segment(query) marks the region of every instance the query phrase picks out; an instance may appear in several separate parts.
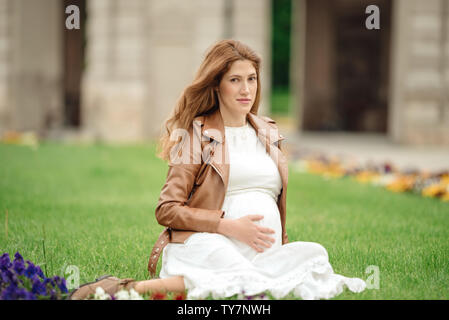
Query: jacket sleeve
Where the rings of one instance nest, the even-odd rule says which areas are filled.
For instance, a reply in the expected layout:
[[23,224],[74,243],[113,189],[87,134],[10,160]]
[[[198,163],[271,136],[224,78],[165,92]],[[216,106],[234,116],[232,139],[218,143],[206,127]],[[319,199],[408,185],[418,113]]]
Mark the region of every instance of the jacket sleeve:
[[[189,163],[179,163],[175,164],[170,162],[165,184],[163,186],[155,212],[156,218],[159,224],[174,229],[216,233],[221,219],[224,215],[224,210],[217,210],[189,207],[187,203],[194,186],[196,177],[202,164],[194,162],[193,154],[200,155],[196,160],[201,159],[201,154],[202,150],[195,150],[193,140],[193,129],[189,130],[190,143],[190,148],[182,148],[182,152],[188,152],[187,159],[189,159]],[[201,135],[200,131],[196,133],[196,138]]]
[[162,189],[158,204],[156,208],[156,218],[160,225],[169,227],[173,229],[187,230],[216,233],[220,220],[224,214],[224,210],[215,210],[189,207],[186,203],[192,191],[197,171],[190,167],[195,165],[170,165],[168,170],[166,182]]

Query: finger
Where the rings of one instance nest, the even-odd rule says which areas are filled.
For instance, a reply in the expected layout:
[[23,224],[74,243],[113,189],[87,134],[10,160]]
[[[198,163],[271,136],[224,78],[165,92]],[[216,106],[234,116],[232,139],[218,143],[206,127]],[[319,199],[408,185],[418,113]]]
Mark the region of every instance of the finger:
[[269,248],[271,247],[271,244],[265,241],[261,240],[257,240],[256,243],[257,244],[264,247]]
[[263,252],[263,249],[257,246],[256,243],[253,242],[252,246],[251,247],[258,252]]
[[261,239],[268,242],[274,243],[275,241],[276,240],[272,237],[262,234],[260,234],[259,237],[259,239]]
[[274,230],[269,228],[263,227],[260,226],[259,229],[261,232],[268,233],[275,233],[275,232]]
[[260,220],[264,218],[264,216],[262,215],[251,215],[249,216],[251,220]]

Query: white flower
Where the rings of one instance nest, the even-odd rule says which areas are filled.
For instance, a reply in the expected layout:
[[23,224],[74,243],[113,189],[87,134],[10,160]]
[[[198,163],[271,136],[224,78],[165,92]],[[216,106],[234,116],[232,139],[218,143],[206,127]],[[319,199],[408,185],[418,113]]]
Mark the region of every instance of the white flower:
[[397,178],[396,174],[391,173],[389,174],[381,175],[372,181],[372,184],[375,185],[385,186],[391,183]]
[[143,300],[143,297],[132,288],[130,291],[123,289],[116,293],[115,296],[117,300]]
[[121,289],[123,290],[121,290],[115,294],[115,298],[118,300],[129,300],[129,294],[127,290]]
[[96,290],[94,297],[95,300],[107,300],[111,298],[109,294],[105,293],[104,289],[101,287],[97,287]]
[[143,297],[136,291],[132,288],[130,291],[130,300],[143,300]]

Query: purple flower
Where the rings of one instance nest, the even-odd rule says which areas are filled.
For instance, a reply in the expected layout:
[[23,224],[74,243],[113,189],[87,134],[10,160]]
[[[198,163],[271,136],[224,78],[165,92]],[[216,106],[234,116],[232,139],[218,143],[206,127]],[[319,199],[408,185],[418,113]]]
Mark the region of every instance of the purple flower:
[[2,254],[2,256],[0,256],[0,262],[3,263],[3,261],[8,260],[6,261],[10,261],[9,254],[10,253],[5,252],[7,253]]
[[3,291],[1,297],[0,295],[0,299],[5,300],[14,300],[25,299],[29,298],[29,295],[26,289],[17,287],[16,285],[12,283]]
[[36,275],[35,275],[32,280],[33,281],[32,292],[34,294],[45,296],[47,293],[46,287],[39,279]]
[[0,274],[0,283],[9,283],[10,280],[8,274],[7,275],[7,270],[3,271],[3,269]]
[[4,253],[0,258],[0,270],[6,270],[10,268],[12,264],[11,263],[10,258],[8,253]]
[[21,261],[23,264],[24,260],[23,257],[18,253],[20,252],[16,252],[15,255],[15,260],[13,261]]
[[25,271],[25,267],[23,261],[24,260],[14,260],[13,264],[13,268],[15,272],[19,275],[23,275]]
[[50,284],[53,288],[55,285],[54,281],[50,278],[45,278],[43,283],[44,283],[45,285]]
[[18,281],[18,279],[15,273],[8,269],[6,270],[1,272],[2,281],[6,283],[10,283],[15,284],[17,285]]
[[30,292],[26,292],[25,299],[28,300],[36,300],[36,296],[32,293]]
[[0,300],[11,300],[15,299],[13,297],[15,293],[16,289],[17,291],[17,286],[13,283],[12,283],[5,289],[4,289],[0,297]]
[[28,262],[28,266],[26,270],[25,271],[25,275],[26,277],[31,279],[35,274],[36,276],[37,271],[37,268],[30,262]]
[[66,286],[66,281],[63,277],[57,284],[59,288],[62,293],[68,293],[68,290]]
[[56,300],[63,297],[60,293],[68,293],[66,285],[66,281],[63,277],[57,276],[50,278],[46,278],[40,267],[35,265],[29,260],[26,261],[27,266],[25,266],[25,262],[22,256],[16,251],[14,262],[11,262],[8,252],[0,255],[0,300],[35,300],[39,297],[40,298]]
[[40,267],[41,266],[38,266],[36,267],[37,271],[36,272],[39,276],[40,277],[43,279],[45,278],[45,276],[42,271]]

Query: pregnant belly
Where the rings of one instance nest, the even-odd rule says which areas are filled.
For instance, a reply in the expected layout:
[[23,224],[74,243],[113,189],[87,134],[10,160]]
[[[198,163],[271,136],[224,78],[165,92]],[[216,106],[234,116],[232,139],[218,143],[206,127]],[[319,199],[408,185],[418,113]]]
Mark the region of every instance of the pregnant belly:
[[254,221],[255,224],[273,229],[276,233],[267,235],[274,237],[276,241],[270,249],[282,245],[282,231],[279,210],[276,202],[271,194],[267,192],[256,190],[250,191],[246,190],[243,192],[238,192],[228,193],[225,198],[222,208],[225,212],[224,219],[237,219],[247,215],[262,215],[264,219]]

